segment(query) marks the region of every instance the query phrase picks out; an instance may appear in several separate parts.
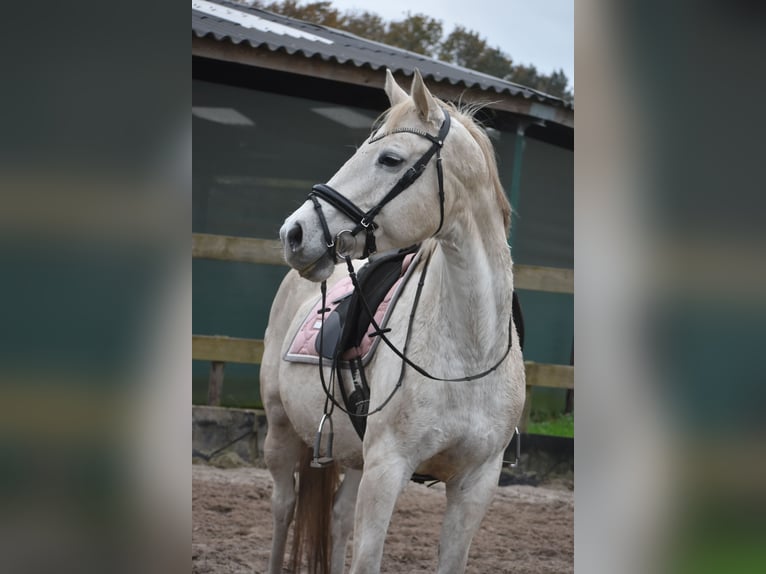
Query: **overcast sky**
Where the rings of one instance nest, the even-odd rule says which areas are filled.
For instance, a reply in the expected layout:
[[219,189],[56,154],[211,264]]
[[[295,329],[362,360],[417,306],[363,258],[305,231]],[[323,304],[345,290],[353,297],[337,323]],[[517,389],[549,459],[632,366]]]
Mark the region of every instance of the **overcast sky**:
[[458,24],[477,32],[493,47],[498,47],[517,63],[533,64],[542,72],[547,74],[562,68],[570,81],[570,88],[574,83],[574,0],[380,0],[376,1],[354,0],[331,0],[333,5],[340,10],[359,9],[377,13],[387,20],[400,20],[409,12],[422,13],[442,21],[445,35],[449,33]]

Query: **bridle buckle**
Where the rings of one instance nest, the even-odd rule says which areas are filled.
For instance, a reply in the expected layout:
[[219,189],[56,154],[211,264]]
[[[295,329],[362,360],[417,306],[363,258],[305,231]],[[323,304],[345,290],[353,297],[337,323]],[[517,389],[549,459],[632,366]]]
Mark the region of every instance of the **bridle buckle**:
[[[335,251],[336,258],[344,259],[351,256],[356,245],[356,237],[350,229],[343,229],[335,237],[333,244]],[[347,240],[344,234],[347,234],[348,238]]]

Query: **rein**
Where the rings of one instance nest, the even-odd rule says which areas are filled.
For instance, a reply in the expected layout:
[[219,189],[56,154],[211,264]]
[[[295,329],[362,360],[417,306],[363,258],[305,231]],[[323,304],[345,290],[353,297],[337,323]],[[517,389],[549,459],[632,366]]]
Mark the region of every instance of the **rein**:
[[[409,340],[415,312],[418,306],[430,260],[430,257],[426,262],[417,289],[411,313],[404,347],[402,352],[384,335],[392,329],[382,329],[374,317],[374,311],[369,306],[364,296],[360,293],[360,298],[375,330],[370,336],[379,336],[394,353],[407,365],[423,376],[431,380],[443,382],[468,382],[485,377],[497,369],[507,357],[512,347],[513,312],[509,317],[508,340],[506,350],[500,359],[491,367],[477,374],[456,378],[443,378],[432,375],[423,368],[416,364],[406,357],[406,350]],[[350,258],[346,257],[347,266],[355,289],[359,289],[357,279]],[[401,385],[401,376],[396,388]]]

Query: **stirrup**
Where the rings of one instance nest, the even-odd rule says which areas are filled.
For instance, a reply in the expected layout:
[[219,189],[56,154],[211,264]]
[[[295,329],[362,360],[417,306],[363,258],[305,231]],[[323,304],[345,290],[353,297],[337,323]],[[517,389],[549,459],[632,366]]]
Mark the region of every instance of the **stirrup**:
[[515,433],[517,441],[516,444],[516,450],[515,461],[510,463],[509,465],[511,468],[515,468],[519,466],[520,462],[521,450],[521,436],[518,427],[515,427]]
[[[313,457],[309,465],[314,468],[323,468],[332,465],[334,461],[332,454],[332,450],[334,434],[333,423],[330,415],[324,414],[320,422],[313,446]],[[325,456],[320,456],[321,440],[323,427],[326,421],[329,422],[330,430],[326,442],[326,449]]]

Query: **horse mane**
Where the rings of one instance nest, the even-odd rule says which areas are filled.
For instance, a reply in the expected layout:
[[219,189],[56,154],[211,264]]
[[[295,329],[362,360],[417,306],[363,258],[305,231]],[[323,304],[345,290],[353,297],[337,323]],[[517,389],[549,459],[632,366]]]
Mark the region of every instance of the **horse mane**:
[[[435,98],[440,105],[448,109],[452,117],[461,123],[480,148],[487,167],[489,182],[493,189],[498,208],[502,215],[506,238],[510,232],[511,214],[511,206],[500,181],[495,152],[494,148],[485,130],[475,118],[476,113],[483,108],[484,104],[468,104],[457,106],[451,103]],[[374,130],[380,127],[386,119],[395,125],[400,122],[411,108],[411,102],[402,102],[383,113],[375,124]]]

